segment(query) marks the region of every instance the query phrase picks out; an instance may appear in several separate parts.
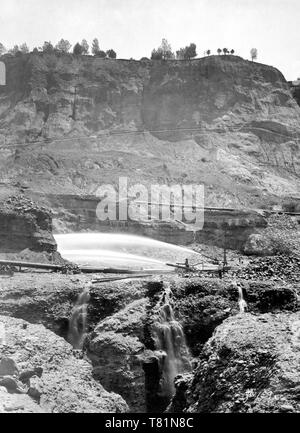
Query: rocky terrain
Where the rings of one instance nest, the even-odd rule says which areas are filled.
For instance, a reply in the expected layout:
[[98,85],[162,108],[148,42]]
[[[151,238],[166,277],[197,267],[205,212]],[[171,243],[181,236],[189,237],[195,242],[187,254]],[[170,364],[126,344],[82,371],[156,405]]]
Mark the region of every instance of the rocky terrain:
[[[13,194],[20,191],[55,210],[55,230],[59,232],[95,228],[95,215],[93,204],[97,188],[102,184],[118,185],[119,176],[127,176],[129,184],[167,184],[200,183],[205,186],[205,205],[229,207],[248,212],[250,208],[268,208],[275,204],[289,204],[299,208],[299,131],[300,110],[282,74],[273,67],[243,60],[236,56],[212,56],[191,61],[142,61],[102,59],[85,56],[33,53],[16,57],[2,56],[7,69],[7,85],[0,88],[0,160],[2,193]],[[242,215],[207,215],[206,226],[199,241],[212,244],[220,235],[214,232],[223,220],[233,218],[236,232],[243,239],[245,225],[253,231],[253,226],[262,224],[258,215]],[[180,228],[134,224],[131,229],[150,236],[154,234],[175,243],[189,243],[193,239]],[[128,229],[121,224],[111,230],[123,231]],[[96,221],[98,230],[108,230]],[[232,243],[233,248],[241,247]]]
[[185,407],[188,412],[237,412],[241,413],[282,412],[300,412],[299,397],[300,386],[299,379],[300,357],[300,329],[299,312],[295,313],[265,314],[258,316],[254,316],[250,314],[238,315],[225,321],[216,331],[214,335],[205,346],[199,358],[194,377],[185,379],[190,382],[187,386]]
[[[185,180],[189,182],[204,182],[207,188],[207,200],[209,204],[242,206],[259,199],[254,191],[277,197],[297,193],[298,154],[297,133],[299,127],[300,109],[291,96],[288,85],[280,72],[269,66],[249,62],[234,56],[211,57],[188,62],[144,62],[96,59],[91,57],[61,56],[42,54],[30,54],[15,58],[2,57],[7,69],[7,86],[1,88],[1,123],[2,179],[18,182],[36,191],[57,193],[58,187],[65,193],[93,193],[102,182],[115,184],[119,176],[129,176],[131,182],[141,181],[153,183],[179,183]],[[120,135],[124,130],[130,133]]]
[[[162,275],[90,284],[95,275],[76,274],[79,270],[66,265],[63,273],[11,269],[0,273],[0,412],[188,412],[299,412],[300,321],[299,250],[299,230],[296,217],[271,215],[270,210],[275,204],[293,213],[299,211],[299,146],[300,110],[282,74],[272,67],[246,61],[236,56],[215,56],[189,61],[127,61],[77,56],[39,53],[1,58],[7,66],[7,85],[0,88],[0,258],[65,263],[58,253],[52,231],[60,233],[79,231],[129,232],[184,245],[190,244],[201,256],[201,261],[223,260],[225,246],[231,269],[220,279],[211,271],[205,274],[180,271]],[[96,190],[103,183],[117,186],[119,176],[128,176],[130,184],[141,182],[145,184],[203,183],[205,187],[205,226],[198,234],[188,231],[178,222],[164,221],[99,222],[96,217]],[[75,348],[74,331],[83,343]]]
[[[230,275],[223,279],[195,277],[184,278],[175,276],[149,277],[138,280],[128,280],[97,284],[91,288],[87,314],[87,337],[84,344],[84,355],[91,365],[94,379],[109,393],[118,394],[125,400],[130,412],[160,412],[166,409],[170,401],[161,394],[164,354],[155,346],[153,326],[157,320],[155,312],[161,295],[167,287],[171,288],[174,312],[185,333],[195,371],[177,378],[177,392],[169,411],[240,411],[251,411],[264,412],[280,410],[282,406],[292,405],[294,411],[298,408],[293,389],[297,387],[297,356],[297,331],[288,331],[287,322],[292,330],[299,319],[299,283],[290,279],[284,283],[280,281],[262,282],[260,277],[247,281],[241,278]],[[0,292],[0,308],[3,320],[18,316],[15,323],[27,324],[28,329],[46,331],[61,342],[66,359],[78,356],[82,352],[72,352],[70,345],[62,339],[68,340],[70,319],[77,299],[90,277],[81,275],[37,274],[18,275],[10,278],[2,278]],[[291,365],[286,357],[286,368],[294,378],[292,386],[282,389],[283,397],[277,401],[281,388],[280,383],[269,397],[267,404],[264,396],[260,404],[256,398],[260,381],[266,386],[265,395],[269,395],[269,377],[277,384],[277,369],[263,368],[260,352],[269,349],[269,341],[278,341],[278,347],[273,349],[272,345],[270,357],[278,355],[278,365],[282,364],[290,340],[296,345],[289,349],[293,355]],[[238,286],[242,287],[247,306],[247,314],[239,314]],[[251,347],[246,337],[249,326],[253,330]],[[220,347],[235,345],[228,356]],[[247,386],[248,362],[253,383]],[[218,361],[218,370],[213,374],[216,357]],[[216,401],[209,397],[216,390],[217,394]],[[66,385],[65,392],[73,393],[72,388]],[[259,334],[261,342],[256,346],[256,339]],[[184,399],[179,393],[184,387]],[[223,369],[226,382],[221,380]],[[279,341],[277,335],[284,329]],[[203,406],[201,400],[210,402]],[[16,354],[20,349],[14,345]],[[263,334],[260,329],[267,326]],[[256,405],[247,404],[248,400]],[[207,367],[203,371],[204,362]]]
[[[259,233],[261,243],[248,246],[247,254],[256,254],[256,258],[243,256],[237,251],[228,251],[228,259],[232,267],[222,280],[211,274],[206,276],[183,272],[140,278],[90,284],[93,275],[72,274],[75,270],[70,268],[68,274],[39,271],[25,271],[0,275],[0,386],[2,411],[33,412],[164,412],[235,412],[297,411],[297,383],[299,299],[300,290],[299,281],[298,228],[287,216],[270,217],[268,226]],[[44,222],[45,209],[37,213],[35,204],[23,198],[5,200],[3,210],[20,209],[20,218]],[[166,379],[172,351],[178,355],[178,338],[185,355],[184,369]],[[194,243],[193,248],[205,257],[223,258],[223,249]],[[32,251],[28,248],[15,254],[22,259],[34,256],[37,261],[49,260],[53,253]],[[75,341],[73,333],[74,322],[85,343],[80,350],[71,348]],[[167,342],[165,350],[158,346],[157,326],[159,322]],[[88,286],[89,294],[85,301],[86,318],[78,307]],[[175,388],[171,395],[165,391],[165,383],[175,378]],[[30,245],[40,227],[33,224],[33,231],[26,234]],[[51,216],[47,216],[46,239],[51,239]],[[242,292],[247,313],[241,313],[240,298]],[[292,386],[283,386],[290,371]],[[19,236],[16,240],[17,252],[23,245]],[[290,352],[291,363],[284,358],[286,350]],[[250,328],[252,341],[246,333]],[[161,317],[161,308],[167,308]]]
[[123,412],[127,410],[127,406],[124,400],[119,396],[105,391],[103,387],[93,379],[90,364],[81,357],[77,357],[72,348],[66,341],[40,325],[33,325],[23,320],[1,316],[0,320],[1,330],[0,353],[1,358],[0,365],[0,393],[1,397],[0,412],[49,412],[53,413],[112,412]]

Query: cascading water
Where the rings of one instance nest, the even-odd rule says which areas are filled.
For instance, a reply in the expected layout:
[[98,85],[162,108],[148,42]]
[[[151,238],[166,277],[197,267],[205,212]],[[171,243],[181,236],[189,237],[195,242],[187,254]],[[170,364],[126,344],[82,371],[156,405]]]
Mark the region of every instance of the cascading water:
[[162,376],[160,394],[162,396],[171,399],[175,392],[174,379],[177,375],[191,370],[191,365],[189,360],[190,356],[182,326],[175,318],[171,298],[171,290],[168,284],[162,295],[159,303],[158,318],[157,322],[153,326],[153,335],[156,348],[164,353],[162,368]]
[[79,296],[73,309],[71,317],[69,321],[69,329],[67,341],[76,349],[82,349],[85,336],[86,332],[87,312],[87,308],[90,297],[90,292],[89,294],[90,287],[89,282],[84,288],[82,292]]
[[242,287],[238,285],[238,287],[237,285],[239,297],[238,301],[240,313],[244,313],[247,308],[247,304],[245,300],[244,300]]

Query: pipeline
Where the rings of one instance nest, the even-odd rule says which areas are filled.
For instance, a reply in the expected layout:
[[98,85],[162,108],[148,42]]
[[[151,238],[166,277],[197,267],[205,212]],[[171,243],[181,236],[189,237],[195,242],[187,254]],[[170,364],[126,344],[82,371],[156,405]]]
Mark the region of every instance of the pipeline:
[[[136,270],[116,268],[104,268],[82,267],[79,266],[80,271],[83,273],[93,273],[116,274],[128,274],[146,276],[144,275],[157,274],[170,273],[171,271],[167,269],[152,269]],[[0,260],[0,265],[7,265],[22,268],[42,269],[46,270],[55,271],[62,271],[65,267],[62,265],[48,264],[29,262],[18,261],[8,260]],[[182,265],[169,263],[165,263],[166,266],[175,268],[179,269],[183,269],[190,272],[218,272],[218,268],[214,267],[199,269],[192,266],[188,267]],[[229,266],[224,266],[222,269],[226,271],[232,268]]]

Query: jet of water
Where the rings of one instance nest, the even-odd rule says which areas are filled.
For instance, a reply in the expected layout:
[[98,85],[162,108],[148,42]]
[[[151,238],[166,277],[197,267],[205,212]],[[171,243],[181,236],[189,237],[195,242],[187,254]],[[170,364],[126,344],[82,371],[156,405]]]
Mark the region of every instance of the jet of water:
[[170,261],[181,262],[186,258],[192,259],[199,256],[199,254],[187,248],[181,247],[152,239],[147,237],[123,234],[107,233],[72,233],[70,234],[63,234],[54,236],[58,246],[58,250],[62,256],[64,258],[80,265],[117,267],[136,268],[152,268],[167,269],[165,263]]
[[128,268],[135,267],[152,268],[167,269],[167,267],[163,261],[142,256],[139,255],[107,250],[101,249],[80,249],[78,250],[61,250],[61,254],[65,259],[83,266],[114,267],[124,267]]

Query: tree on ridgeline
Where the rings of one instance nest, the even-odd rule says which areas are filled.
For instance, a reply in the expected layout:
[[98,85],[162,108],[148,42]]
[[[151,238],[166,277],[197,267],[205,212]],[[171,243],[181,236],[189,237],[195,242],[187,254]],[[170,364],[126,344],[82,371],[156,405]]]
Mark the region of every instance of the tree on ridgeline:
[[157,49],[153,49],[151,55],[151,59],[154,60],[162,60],[163,56],[162,50],[159,48]]
[[6,48],[5,47],[1,42],[0,45],[0,56],[1,56],[7,52]]
[[45,53],[50,54],[54,52],[54,48],[51,42],[45,41],[43,45],[43,46],[39,49]]
[[250,52],[252,62],[257,59],[257,50],[256,48],[252,48]]
[[190,45],[185,48],[185,58],[189,60],[197,56],[196,48],[196,44],[194,43],[190,43]]
[[176,58],[179,60],[189,60],[197,56],[196,48],[196,44],[192,43],[190,45],[183,48],[181,48],[177,51],[176,52]]
[[18,45],[13,45],[15,46],[8,51],[8,52],[13,55],[16,55],[20,50]]
[[227,48],[223,48],[223,51],[224,55],[228,54],[228,49]]
[[35,48],[32,50],[32,53],[36,54],[40,52],[39,51],[37,47],[33,47]]
[[222,49],[218,48],[217,51],[217,52],[219,56],[222,52]]
[[115,51],[112,49],[108,49],[110,50],[107,50],[106,54],[108,58],[115,59],[116,59],[117,55]]
[[67,40],[62,39],[56,44],[55,49],[58,51],[62,53],[68,53],[70,50],[71,49],[71,45],[69,41]]
[[106,52],[102,50],[99,50],[96,56],[100,58],[106,58]]
[[95,56],[97,56],[100,50],[99,42],[97,38],[95,38],[92,43],[92,54]]
[[26,43],[24,43],[19,46],[19,51],[23,54],[29,53],[29,49]]
[[162,56],[163,60],[172,59],[175,57],[170,44],[167,40],[168,39],[163,38],[162,41],[160,48],[161,48],[162,52]]
[[234,48],[233,50],[232,48],[230,52],[232,56],[235,52]]
[[185,48],[180,48],[180,49],[176,51],[176,59],[179,60],[184,60],[185,56]]
[[83,39],[81,43],[82,50],[82,54],[87,55],[89,52],[89,45],[87,41],[85,40],[87,39]]
[[211,50],[207,50],[206,52],[207,56],[210,56],[211,52]]
[[175,57],[174,53],[172,51],[171,46],[167,40],[168,39],[163,38],[161,44],[156,51],[154,48],[151,54],[151,59],[156,60],[163,60],[174,59]]
[[74,47],[73,50],[73,54],[76,55],[81,55],[83,51],[81,44],[77,42]]

